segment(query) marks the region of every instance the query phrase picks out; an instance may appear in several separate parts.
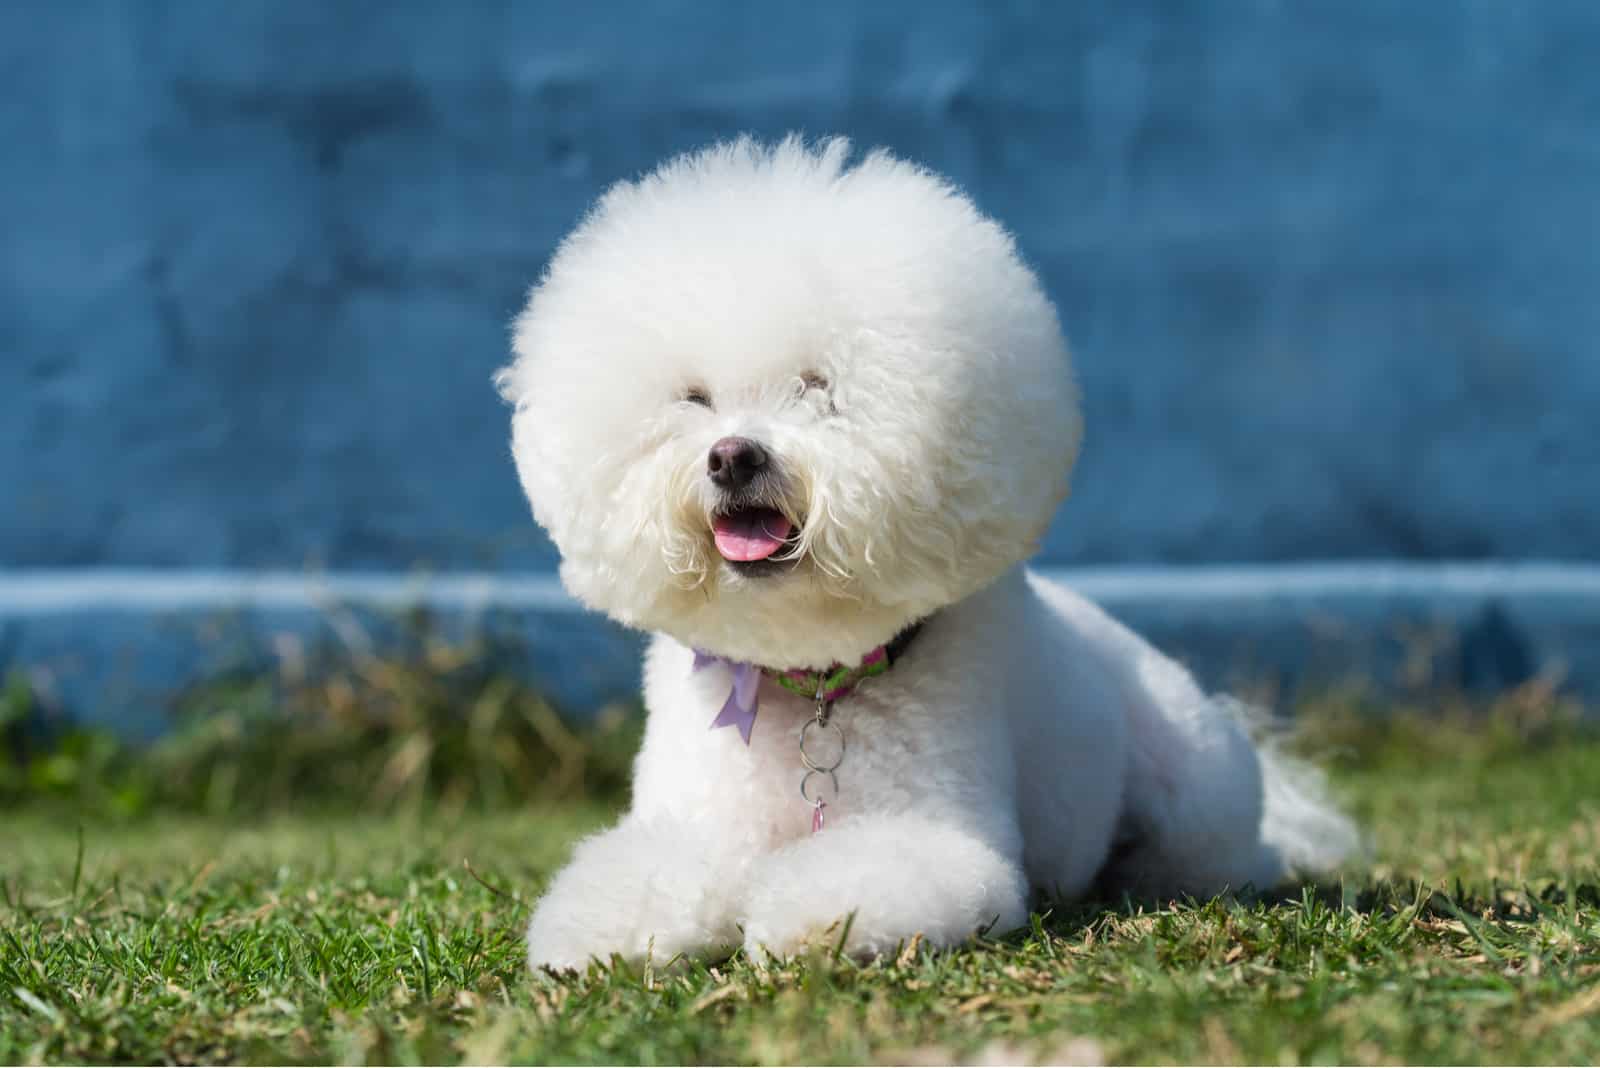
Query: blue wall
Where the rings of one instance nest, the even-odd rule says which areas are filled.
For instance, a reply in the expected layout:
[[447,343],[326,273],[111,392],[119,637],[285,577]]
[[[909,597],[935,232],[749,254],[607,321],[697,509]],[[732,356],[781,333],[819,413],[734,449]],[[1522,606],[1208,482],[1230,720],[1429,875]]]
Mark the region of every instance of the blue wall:
[[1596,557],[1600,528],[1600,4],[1573,2],[1082,3],[949,6],[924,3],[575,5],[129,2],[0,5],[0,566],[472,567],[545,565],[550,552],[527,517],[506,452],[506,416],[487,381],[505,351],[506,323],[556,241],[605,183],[732,132],[844,132],[947,171],[1014,230],[1064,310],[1087,388],[1089,434],[1079,482],[1046,552],[1053,562],[1268,560],[1307,557]]

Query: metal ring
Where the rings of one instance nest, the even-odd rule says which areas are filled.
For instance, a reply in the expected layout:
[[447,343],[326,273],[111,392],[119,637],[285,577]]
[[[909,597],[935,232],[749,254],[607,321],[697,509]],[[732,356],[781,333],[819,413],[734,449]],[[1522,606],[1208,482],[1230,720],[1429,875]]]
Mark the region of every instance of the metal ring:
[[825,775],[829,778],[835,797],[839,795],[839,789],[836,775],[832,770],[820,769],[812,769],[805,774],[800,783],[800,794],[807,803],[814,806],[824,802],[822,798],[813,798],[808,792],[808,784],[815,775]]
[[[812,772],[831,773],[841,765],[845,756],[846,744],[846,737],[839,725],[829,720],[813,719],[806,722],[801,729],[799,743],[799,752],[802,763]],[[839,751],[837,758],[830,764],[825,765],[817,763],[806,751],[808,732],[814,728],[831,729],[838,741]]]

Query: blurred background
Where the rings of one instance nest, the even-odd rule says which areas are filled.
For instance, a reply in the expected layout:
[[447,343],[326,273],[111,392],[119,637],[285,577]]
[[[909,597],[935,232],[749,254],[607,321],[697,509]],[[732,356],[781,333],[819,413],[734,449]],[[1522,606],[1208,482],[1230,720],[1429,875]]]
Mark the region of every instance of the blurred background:
[[0,15],[4,83],[0,271],[1,558],[10,567],[547,568],[552,560],[507,467],[507,416],[487,382],[507,353],[507,323],[558,241],[604,187],[674,154],[733,134],[846,133],[862,146],[885,145],[951,176],[1014,232],[1064,313],[1086,385],[1089,436],[1076,490],[1044,554],[1048,563],[1592,557],[1600,543],[1600,210],[1600,14],[1590,2],[1492,3],[741,4],[211,3],[10,3]]
[[508,322],[559,240],[601,190],[673,154],[736,134],[841,133],[944,171],[1013,232],[1063,312],[1085,387],[1088,435],[1074,495],[1058,517],[1040,563],[1061,569],[1193,664],[1207,680],[1287,692],[1355,677],[1379,688],[1600,688],[1600,299],[1600,7],[1572,2],[1244,2],[745,4],[14,2],[0,7],[0,659],[12,682],[13,718],[56,716],[145,737],[166,732],[185,695],[220,678],[310,678],[320,655],[473,648],[451,664],[499,665],[581,715],[633,692],[635,640],[573,611],[552,580],[553,554],[520,499],[491,373],[507,358]]

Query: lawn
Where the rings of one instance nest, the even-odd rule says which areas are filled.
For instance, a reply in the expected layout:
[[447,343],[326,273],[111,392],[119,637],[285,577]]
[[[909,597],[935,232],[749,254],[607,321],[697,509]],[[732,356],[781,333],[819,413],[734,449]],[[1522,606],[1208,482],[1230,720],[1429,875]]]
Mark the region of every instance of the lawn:
[[1585,728],[1522,715],[1475,722],[1405,716],[1375,724],[1345,717],[1316,731],[1338,789],[1371,832],[1371,853],[1336,882],[1259,902],[1105,902],[1044,908],[1028,929],[941,954],[912,943],[895,957],[865,965],[822,956],[763,971],[741,960],[631,969],[618,964],[563,978],[527,973],[519,940],[531,904],[576,837],[610,819],[615,803],[545,800],[504,808],[410,805],[390,816],[324,806],[223,818],[171,812],[80,820],[57,805],[14,806],[0,830],[0,1062],[106,1061],[371,1062],[906,1062],[1080,1060],[1156,1062],[1585,1062],[1600,1057],[1600,736]]

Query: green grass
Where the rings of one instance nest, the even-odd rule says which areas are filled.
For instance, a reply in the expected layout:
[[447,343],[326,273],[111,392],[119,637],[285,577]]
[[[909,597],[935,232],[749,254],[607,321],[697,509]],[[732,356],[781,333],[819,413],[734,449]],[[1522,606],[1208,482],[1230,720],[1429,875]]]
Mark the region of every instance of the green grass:
[[1373,834],[1373,853],[1337,883],[1271,902],[1105,903],[1048,908],[1026,932],[940,954],[912,944],[895,958],[867,965],[821,957],[763,971],[744,961],[599,968],[566,979],[526,972],[520,938],[529,907],[576,837],[610,819],[614,803],[543,800],[499,811],[409,804],[388,817],[313,807],[245,818],[157,813],[121,822],[98,816],[78,826],[58,808],[22,805],[0,820],[0,1061],[459,1062],[831,1062],[1070,1059],[1152,1062],[1585,1062],[1600,1057],[1600,736],[1522,708],[1485,722],[1404,717],[1387,725],[1322,715],[1317,736],[1335,766],[1334,783]]

